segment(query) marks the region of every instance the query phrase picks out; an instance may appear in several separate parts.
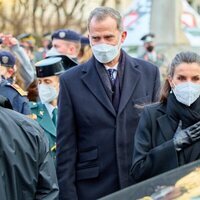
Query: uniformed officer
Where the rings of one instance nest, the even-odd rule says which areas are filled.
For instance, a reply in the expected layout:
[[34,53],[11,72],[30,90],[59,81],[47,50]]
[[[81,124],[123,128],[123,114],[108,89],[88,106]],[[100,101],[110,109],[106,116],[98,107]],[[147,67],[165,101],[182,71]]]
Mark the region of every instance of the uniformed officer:
[[83,63],[87,61],[91,58],[92,54],[91,46],[90,45],[89,38],[84,36],[81,36],[81,46],[78,56],[78,61],[79,63]]
[[52,35],[52,47],[56,49],[59,54],[68,56],[68,57],[73,59],[76,60],[80,50],[81,46],[81,35],[78,33],[72,30],[68,29],[58,29],[60,30],[56,30]]
[[35,121],[27,118],[20,114],[13,111],[9,103],[5,97],[0,96],[0,122],[1,126],[0,137],[0,167],[1,171],[0,182],[0,190],[1,200],[30,200],[37,199],[54,200],[58,200],[58,194],[59,192],[56,175],[55,168],[51,157],[49,151],[47,138],[45,136],[44,132]]
[[15,63],[16,61],[14,56],[11,52],[2,50],[0,50],[0,63],[1,61],[0,65],[1,69],[0,67],[0,74],[2,78],[7,80],[11,83],[13,83],[14,75],[16,70]]
[[141,58],[145,60],[153,63],[159,67],[161,75],[161,79],[164,80],[166,78],[167,72],[167,62],[166,58],[163,54],[159,53],[155,50],[155,44],[154,40],[155,36],[153,33],[147,33],[149,34],[145,34],[141,39],[143,42],[144,47],[145,51],[142,55]]
[[34,52],[35,48],[36,40],[34,36],[32,35],[34,34],[28,33],[23,33],[17,36],[18,41],[19,40],[21,48],[22,47],[23,47],[29,58],[33,65],[35,62],[36,61],[38,60],[35,57],[35,50]]
[[63,62],[61,57],[50,57],[40,61],[35,64],[36,69],[36,73],[38,81],[38,88],[40,100],[40,102],[30,102],[30,106],[32,113],[36,115],[37,116],[37,120],[40,125],[44,130],[48,138],[52,156],[55,158],[56,143],[56,131],[57,109],[57,100],[59,89],[59,75],[65,71],[64,67],[63,66]]
[[39,50],[39,51],[42,55],[42,59],[46,58],[46,53],[52,48],[51,33],[52,32],[46,32],[48,33],[44,33],[41,40],[42,46]]
[[15,63],[15,59],[13,55],[10,52],[6,51],[0,51],[0,94],[3,96],[7,97],[11,103],[12,106],[14,110],[23,114],[27,115],[31,114],[30,108],[29,108],[28,104],[27,93],[24,91],[17,85],[13,83],[15,68],[14,70]]

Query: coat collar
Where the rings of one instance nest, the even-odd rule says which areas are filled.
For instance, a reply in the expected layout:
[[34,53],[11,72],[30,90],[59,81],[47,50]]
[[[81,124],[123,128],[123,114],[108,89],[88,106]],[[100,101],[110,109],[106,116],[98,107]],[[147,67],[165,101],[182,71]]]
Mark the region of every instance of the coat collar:
[[95,65],[99,65],[99,64],[95,59],[93,56],[88,62],[83,65],[83,69],[82,70],[83,74],[82,76],[82,80],[88,88],[99,101],[100,103],[114,115],[116,115],[116,113],[112,104],[107,94],[99,76],[96,69]]
[[158,109],[158,111],[162,113],[162,115],[161,116],[157,118],[157,121],[159,125],[161,132],[166,141],[172,139],[176,130],[178,124],[171,118],[167,115],[166,110],[166,106],[165,104],[161,104],[161,105]]
[[138,65],[135,61],[134,59],[129,56],[124,52],[123,51],[125,58],[124,67],[124,71],[123,80],[121,96],[118,112],[118,114],[122,112],[128,102],[130,98],[133,94],[136,86],[141,77],[141,72],[137,69]]
[[[85,84],[94,95],[101,103],[101,104],[109,110],[112,114],[116,116],[116,113],[114,108],[110,100],[100,79],[95,66],[99,64],[93,56],[87,63],[83,64],[83,68],[82,69],[83,74],[82,79]],[[140,72],[137,68],[137,63],[135,63],[133,58],[131,58],[123,51],[121,52],[125,55],[124,78],[122,89],[121,97],[118,112],[118,114],[123,111],[130,98],[133,93],[138,81],[139,81],[141,76]]]

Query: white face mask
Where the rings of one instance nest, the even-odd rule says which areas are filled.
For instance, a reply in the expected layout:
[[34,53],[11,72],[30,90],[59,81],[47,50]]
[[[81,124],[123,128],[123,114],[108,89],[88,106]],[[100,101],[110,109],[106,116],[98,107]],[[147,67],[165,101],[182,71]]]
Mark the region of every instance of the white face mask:
[[197,100],[200,95],[200,84],[195,84],[191,82],[184,82],[186,83],[182,83],[177,85],[174,84],[175,86],[172,90],[176,98],[179,102],[184,104],[185,105],[189,106]]
[[115,58],[116,58],[119,53],[121,45],[121,41],[119,40],[118,44],[114,46],[112,45],[102,43],[102,44],[93,45],[93,47],[91,44],[92,51],[96,59],[101,63],[107,63],[111,61]]
[[58,93],[54,87],[50,85],[44,84],[40,84],[38,85],[39,95],[40,99],[42,103],[49,103],[51,102],[58,97]]

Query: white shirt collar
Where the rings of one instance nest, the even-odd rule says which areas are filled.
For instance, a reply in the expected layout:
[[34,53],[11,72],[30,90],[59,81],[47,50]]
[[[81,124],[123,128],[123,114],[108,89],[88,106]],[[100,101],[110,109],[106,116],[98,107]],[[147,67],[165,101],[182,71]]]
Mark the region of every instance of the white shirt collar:
[[52,113],[53,111],[56,107],[52,106],[54,105],[48,103],[44,103],[44,105],[45,105],[50,116],[52,119],[53,115]]
[[104,65],[107,71],[109,69],[114,69],[118,70],[118,62],[117,64],[111,67],[106,65]]

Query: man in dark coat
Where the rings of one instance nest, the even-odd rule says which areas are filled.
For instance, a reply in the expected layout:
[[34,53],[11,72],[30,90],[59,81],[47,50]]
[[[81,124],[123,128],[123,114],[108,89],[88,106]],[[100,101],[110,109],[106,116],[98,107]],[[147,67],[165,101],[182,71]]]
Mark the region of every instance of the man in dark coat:
[[123,51],[120,46],[126,38],[126,32],[123,31],[121,17],[119,13],[111,8],[101,7],[95,9],[90,16],[88,25],[90,42],[94,56],[88,62],[70,69],[60,77],[60,92],[58,100],[57,148],[57,173],[60,191],[59,199],[79,199],[83,200],[96,199],[128,186],[132,183],[129,174],[132,158],[133,138],[135,131],[143,105],[157,100],[157,95],[160,87],[159,72],[157,67],[145,61],[132,58]]
[[0,182],[0,192],[2,200],[10,200],[35,199],[39,199],[54,200],[58,199],[58,188],[55,170],[52,158],[50,156],[47,139],[44,134],[42,130],[36,122],[23,115],[12,110],[6,108],[11,108],[10,102],[4,97],[0,95],[0,122],[1,126],[0,137],[0,167],[1,171]]

